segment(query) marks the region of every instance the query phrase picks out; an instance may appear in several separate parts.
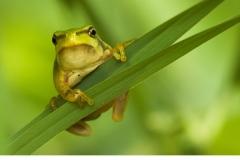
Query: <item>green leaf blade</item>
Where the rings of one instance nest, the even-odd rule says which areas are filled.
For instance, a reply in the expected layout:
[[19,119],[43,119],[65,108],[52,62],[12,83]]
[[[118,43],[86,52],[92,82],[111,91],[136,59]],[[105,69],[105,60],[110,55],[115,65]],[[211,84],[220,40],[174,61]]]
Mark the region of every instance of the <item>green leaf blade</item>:
[[[223,1],[224,0],[207,0],[201,2],[171,19],[159,26],[144,35],[135,41],[125,48],[128,58],[127,62],[123,65],[119,65],[120,62],[116,63],[116,61],[114,58],[110,58],[107,62],[101,65],[97,70],[97,71],[92,73],[83,79],[80,84],[77,85],[76,88],[80,88],[84,91],[92,86],[97,84],[105,80],[109,77],[118,73],[127,68],[126,66],[130,66],[154,54],[155,53],[160,51],[171,45],[190,29],[198,22]],[[132,53],[138,53],[136,54],[130,54]],[[93,77],[98,77],[97,79]]]

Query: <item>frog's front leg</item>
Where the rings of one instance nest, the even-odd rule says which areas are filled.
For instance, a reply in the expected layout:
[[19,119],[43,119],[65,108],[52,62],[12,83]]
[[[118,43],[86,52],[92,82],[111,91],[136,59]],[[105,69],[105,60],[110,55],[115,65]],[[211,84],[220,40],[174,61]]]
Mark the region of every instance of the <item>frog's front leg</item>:
[[105,52],[108,52],[112,55],[118,60],[125,61],[127,60],[127,58],[125,54],[124,48],[135,40],[135,38],[133,39],[128,41],[122,42],[117,43],[116,46],[116,47],[106,50]]
[[89,105],[91,105],[93,104],[93,100],[87,96],[84,92],[79,89],[72,89],[71,83],[69,81],[70,74],[72,74],[72,72],[62,71],[59,67],[57,63],[55,63],[56,66],[54,70],[58,72],[58,74],[53,74],[55,75],[54,80],[55,83],[54,83],[57,90],[61,97],[68,101],[72,102],[76,102],[80,105],[78,106],[82,106],[83,105],[82,101],[83,102],[87,101]]
[[66,90],[61,91],[63,92],[58,92],[61,94],[57,97],[54,97],[50,99],[50,105],[54,111],[55,110],[58,108],[55,102],[56,102],[56,100],[60,98],[61,97],[62,97],[66,100],[72,102],[77,102],[80,107],[84,106],[83,105],[83,102],[87,101],[89,105],[92,105],[93,104],[93,100],[89,98],[86,94],[79,89],[75,89],[67,88],[66,86]]
[[82,106],[82,102],[83,102],[87,101],[89,105],[93,105],[93,100],[87,96],[84,92],[79,89],[73,89],[69,88],[67,89],[63,92],[62,92],[61,96],[65,99],[71,102],[77,102],[79,106]]

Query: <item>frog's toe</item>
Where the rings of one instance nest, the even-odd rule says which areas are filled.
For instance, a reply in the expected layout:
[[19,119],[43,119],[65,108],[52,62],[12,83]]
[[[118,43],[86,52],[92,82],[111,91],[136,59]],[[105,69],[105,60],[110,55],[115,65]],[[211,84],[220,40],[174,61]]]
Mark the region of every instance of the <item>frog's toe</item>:
[[71,133],[79,136],[87,136],[91,135],[92,131],[91,127],[86,123],[83,121],[78,121],[78,122],[71,126],[67,129],[66,130]]
[[89,105],[93,105],[94,103],[95,102],[91,99],[89,98],[85,100],[87,101]]
[[56,102],[57,99],[59,99],[59,95],[58,97],[53,97],[50,99],[50,103],[46,106],[46,108],[51,107],[53,111],[57,109],[58,108],[55,102]]
[[125,55],[121,55],[121,61],[126,61],[127,59],[127,57]]
[[78,95],[78,99],[77,97],[76,100],[80,100],[82,102],[86,102],[87,101],[89,105],[93,105],[94,101],[85,94],[85,93],[78,89],[75,90]]
[[118,60],[122,59],[121,58],[121,57],[117,52],[113,52],[113,56]]
[[123,94],[116,98],[113,103],[112,118],[114,121],[118,122],[122,120],[124,116],[124,111],[125,111],[128,99],[128,93],[130,92],[127,92]]

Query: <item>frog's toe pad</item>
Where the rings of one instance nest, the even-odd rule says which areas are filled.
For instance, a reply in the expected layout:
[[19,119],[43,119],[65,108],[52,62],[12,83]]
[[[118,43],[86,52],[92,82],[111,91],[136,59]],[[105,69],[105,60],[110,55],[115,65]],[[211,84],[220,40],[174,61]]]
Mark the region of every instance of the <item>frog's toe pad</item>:
[[90,136],[92,132],[92,131],[91,127],[86,123],[83,121],[78,121],[78,122],[71,126],[67,129],[66,130],[71,133],[79,136]]
[[119,122],[123,119],[123,115],[118,115],[114,114],[113,113],[112,118],[115,122]]

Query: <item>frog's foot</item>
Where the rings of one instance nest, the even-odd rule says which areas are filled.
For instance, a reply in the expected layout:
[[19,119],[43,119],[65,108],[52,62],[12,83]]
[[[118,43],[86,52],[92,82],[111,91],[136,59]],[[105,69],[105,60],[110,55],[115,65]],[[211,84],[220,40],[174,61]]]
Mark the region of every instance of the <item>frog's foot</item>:
[[127,59],[126,55],[125,54],[124,48],[135,40],[135,37],[134,39],[120,43],[118,43],[115,45],[117,46],[111,49],[110,50],[110,51],[117,60],[126,61]]
[[46,108],[50,107],[54,110],[53,111],[57,109],[58,108],[55,102],[56,102],[56,100],[60,98],[59,94],[57,97],[53,97],[50,99],[50,103],[46,106]]
[[92,131],[91,127],[86,123],[85,122],[80,120],[81,121],[79,121],[71,126],[67,129],[66,130],[71,133],[79,136],[87,136],[91,135]]
[[83,102],[87,101],[89,105],[93,105],[93,103],[94,103],[92,99],[88,97],[85,93],[78,89],[73,89],[75,90],[69,89],[63,97],[65,99],[71,102],[76,102],[81,106],[82,106],[82,102]]
[[116,98],[113,102],[112,118],[114,121],[118,122],[122,120],[124,116],[124,111],[125,111],[129,95],[128,97],[128,95],[129,91],[125,93]]

